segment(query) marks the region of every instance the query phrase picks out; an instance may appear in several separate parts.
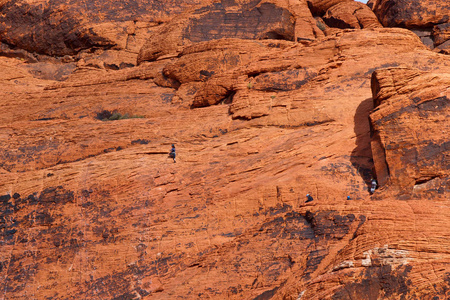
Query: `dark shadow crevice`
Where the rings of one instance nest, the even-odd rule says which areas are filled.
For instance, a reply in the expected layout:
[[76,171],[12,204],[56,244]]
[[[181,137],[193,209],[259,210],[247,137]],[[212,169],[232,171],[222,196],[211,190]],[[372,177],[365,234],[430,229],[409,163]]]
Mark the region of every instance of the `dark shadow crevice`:
[[369,117],[370,114],[373,109],[373,102],[372,98],[368,98],[362,101],[356,110],[354,117],[354,131],[356,138],[356,146],[352,151],[350,160],[353,166],[369,188],[371,183],[371,179],[375,178],[374,169],[374,164],[371,146],[371,129]]

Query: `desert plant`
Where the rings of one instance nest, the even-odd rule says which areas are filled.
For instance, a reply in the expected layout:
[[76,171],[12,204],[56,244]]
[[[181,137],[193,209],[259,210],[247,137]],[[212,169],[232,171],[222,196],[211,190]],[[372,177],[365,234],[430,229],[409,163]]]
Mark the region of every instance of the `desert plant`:
[[109,118],[105,119],[108,120],[119,120],[127,116],[127,114],[123,115],[119,114],[121,113],[115,112],[113,113],[112,114]]

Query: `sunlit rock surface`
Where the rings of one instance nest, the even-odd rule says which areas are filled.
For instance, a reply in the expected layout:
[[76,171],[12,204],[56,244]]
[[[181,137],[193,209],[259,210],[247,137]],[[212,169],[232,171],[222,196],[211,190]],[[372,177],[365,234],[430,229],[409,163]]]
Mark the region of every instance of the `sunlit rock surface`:
[[[448,103],[450,57],[429,49],[415,33],[401,28],[343,29],[322,24],[321,18],[333,6],[351,7],[352,1],[319,2],[257,1],[186,2],[174,9],[172,1],[157,9],[150,4],[145,13],[133,12],[133,19],[172,11],[140,37],[141,48],[87,46],[81,49],[58,46],[41,51],[33,43],[19,37],[13,47],[3,18],[0,24],[2,42],[8,44],[0,57],[0,138],[0,265],[1,299],[299,299],[426,299],[450,297],[450,248]],[[240,32],[242,15],[257,16],[256,11],[272,16],[253,31]],[[235,34],[217,34],[207,21],[211,14],[233,24]],[[193,19],[209,30],[190,35],[184,31]],[[20,2],[5,2],[1,17],[13,16],[4,9],[15,7]],[[105,18],[110,8],[93,12],[93,18]],[[371,179],[378,180],[378,188],[372,195],[369,191]],[[176,148],[176,163],[167,155],[173,143]],[[55,26],[63,36],[73,29]],[[36,23],[31,32],[46,28]],[[26,23],[33,24],[33,17],[26,15]],[[159,47],[154,32],[161,32]],[[315,199],[305,204],[307,193]]]

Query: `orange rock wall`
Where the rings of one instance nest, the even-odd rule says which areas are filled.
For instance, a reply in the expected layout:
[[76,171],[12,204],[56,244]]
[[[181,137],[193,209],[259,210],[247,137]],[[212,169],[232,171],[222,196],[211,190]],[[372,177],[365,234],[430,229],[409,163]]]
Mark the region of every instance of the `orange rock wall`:
[[[99,9],[83,14],[83,5],[14,1],[1,6],[0,47],[0,178],[0,299],[226,299],[445,299],[450,297],[449,230],[448,94],[450,63],[448,56],[429,49],[418,35],[405,28],[382,28],[367,7],[350,1],[250,1],[178,2],[126,3],[83,3]],[[378,179],[379,187],[372,195],[369,190],[371,177]],[[347,23],[352,28],[342,29],[325,16]],[[173,143],[176,148],[176,163],[167,155]],[[77,14],[85,15],[72,24],[68,20]],[[445,25],[437,24],[442,30],[434,36],[445,36]],[[305,204],[307,193],[315,199]]]

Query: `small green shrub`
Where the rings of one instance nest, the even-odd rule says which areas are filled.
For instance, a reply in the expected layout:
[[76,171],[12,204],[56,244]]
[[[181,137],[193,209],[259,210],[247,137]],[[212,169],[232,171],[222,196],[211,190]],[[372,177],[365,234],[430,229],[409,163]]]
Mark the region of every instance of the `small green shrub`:
[[133,115],[128,118],[134,119],[132,118],[145,118],[145,116],[139,115]]
[[122,116],[120,113],[116,112],[114,112],[109,118],[103,119],[106,120],[117,120],[121,119],[126,116],[127,116],[126,114]]
[[252,87],[252,82],[249,82],[247,86],[248,89],[251,89]]

